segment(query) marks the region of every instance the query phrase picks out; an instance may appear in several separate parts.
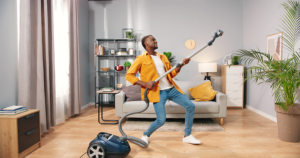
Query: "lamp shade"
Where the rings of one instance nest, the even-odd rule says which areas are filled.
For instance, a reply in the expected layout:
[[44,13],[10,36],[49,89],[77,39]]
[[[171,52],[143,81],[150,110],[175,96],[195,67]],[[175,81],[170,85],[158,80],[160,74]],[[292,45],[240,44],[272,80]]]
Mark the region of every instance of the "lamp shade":
[[198,63],[198,72],[217,72],[217,63]]

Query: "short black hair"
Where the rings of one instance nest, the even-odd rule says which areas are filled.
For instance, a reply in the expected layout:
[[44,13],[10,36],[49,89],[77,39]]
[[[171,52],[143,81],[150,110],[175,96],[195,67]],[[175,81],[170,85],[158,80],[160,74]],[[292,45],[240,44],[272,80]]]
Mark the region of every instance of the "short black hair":
[[153,35],[148,35],[143,37],[141,43],[142,41],[142,45],[146,50],[145,45],[146,44],[144,44],[146,39],[150,36],[151,36]]

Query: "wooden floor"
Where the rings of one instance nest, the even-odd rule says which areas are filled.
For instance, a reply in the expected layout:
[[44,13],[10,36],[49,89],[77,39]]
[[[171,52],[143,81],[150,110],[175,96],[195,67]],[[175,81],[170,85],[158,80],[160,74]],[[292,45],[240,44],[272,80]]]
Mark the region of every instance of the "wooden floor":
[[[227,118],[225,118],[223,127],[226,131],[218,132],[191,132],[194,136],[202,141],[202,145],[193,145],[182,143],[183,132],[154,132],[149,139],[149,149],[144,149],[134,144],[130,143],[132,150],[127,158],[202,158],[213,158],[222,157],[235,158],[239,157],[272,158],[300,158],[300,143],[291,143],[282,141],[278,139],[277,127],[276,123],[247,109],[229,109],[227,113]],[[86,152],[89,142],[93,140],[99,132],[106,132],[120,136],[117,125],[99,125],[97,121],[97,109],[91,106],[83,110],[81,114],[66,121],[65,123],[58,125],[42,135],[42,147],[36,150],[25,158],[79,158],[82,154]],[[105,119],[115,119],[114,114],[114,109],[111,107],[105,107],[104,115]],[[126,132],[126,134],[140,138],[142,134],[142,131]],[[85,155],[82,157],[86,158],[89,156]]]

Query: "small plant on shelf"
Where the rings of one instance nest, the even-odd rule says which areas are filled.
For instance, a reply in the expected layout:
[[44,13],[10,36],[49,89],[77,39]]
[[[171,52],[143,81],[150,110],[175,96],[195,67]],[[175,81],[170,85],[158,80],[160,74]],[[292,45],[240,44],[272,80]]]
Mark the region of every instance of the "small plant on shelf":
[[130,69],[131,63],[132,62],[127,61],[123,64],[124,66],[126,71],[128,71],[129,67]]
[[135,41],[136,43],[137,37],[134,33],[133,33],[130,31],[125,31],[126,35],[126,38],[131,38],[129,39],[133,38]]

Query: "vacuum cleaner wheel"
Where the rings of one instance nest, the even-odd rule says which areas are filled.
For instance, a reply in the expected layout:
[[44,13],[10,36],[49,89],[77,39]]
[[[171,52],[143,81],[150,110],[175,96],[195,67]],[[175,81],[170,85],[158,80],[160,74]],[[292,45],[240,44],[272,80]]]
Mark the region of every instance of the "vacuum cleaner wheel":
[[90,158],[104,158],[105,156],[105,151],[106,153],[105,149],[102,144],[96,143],[94,143],[90,145],[87,151],[87,153],[89,157]]

